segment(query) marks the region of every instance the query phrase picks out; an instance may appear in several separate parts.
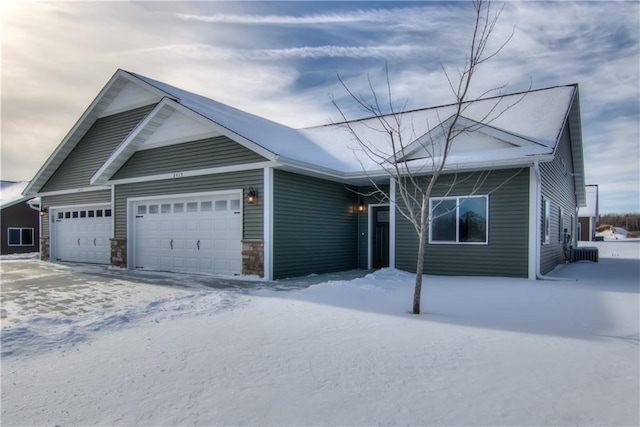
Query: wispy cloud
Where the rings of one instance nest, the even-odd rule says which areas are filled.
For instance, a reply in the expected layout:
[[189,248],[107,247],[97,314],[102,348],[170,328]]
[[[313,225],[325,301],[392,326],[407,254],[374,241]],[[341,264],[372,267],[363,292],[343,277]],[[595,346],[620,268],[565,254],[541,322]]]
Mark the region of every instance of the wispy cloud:
[[423,9],[411,9],[403,8],[401,14],[393,9],[357,10],[343,13],[314,14],[297,16],[293,15],[281,15],[271,14],[267,15],[247,14],[233,14],[219,13],[203,15],[197,14],[175,14],[179,19],[211,23],[238,24],[257,24],[280,25],[316,25],[339,24],[349,24],[361,22],[377,23],[381,22],[398,21],[406,21],[406,16]]
[[381,59],[409,59],[433,53],[436,48],[423,45],[410,45],[342,46],[331,45],[319,46],[309,46],[275,49],[230,49],[204,44],[174,44],[164,46],[141,49],[136,49],[114,53],[114,55],[135,55],[164,52],[172,52],[179,56],[199,58],[206,57],[214,59],[241,59],[255,61],[274,60],[297,59],[347,58],[358,59],[370,58]]

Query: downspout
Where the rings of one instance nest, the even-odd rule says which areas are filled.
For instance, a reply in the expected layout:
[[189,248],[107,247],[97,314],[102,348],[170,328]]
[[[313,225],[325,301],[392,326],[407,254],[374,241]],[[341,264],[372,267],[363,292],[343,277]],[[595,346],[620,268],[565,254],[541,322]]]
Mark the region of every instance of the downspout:
[[534,203],[535,211],[534,219],[535,223],[535,276],[537,280],[560,281],[577,281],[577,279],[565,278],[543,275],[540,271],[541,249],[541,217],[540,219],[541,208],[540,204],[541,198],[541,175],[539,167],[539,161],[535,161],[532,169],[535,180],[535,199]]

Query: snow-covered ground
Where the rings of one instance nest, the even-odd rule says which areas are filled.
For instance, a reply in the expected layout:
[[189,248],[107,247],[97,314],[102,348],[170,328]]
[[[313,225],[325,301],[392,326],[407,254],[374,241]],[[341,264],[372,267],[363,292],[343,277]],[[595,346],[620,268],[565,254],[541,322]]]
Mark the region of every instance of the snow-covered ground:
[[565,281],[533,281],[521,279],[425,276],[422,316],[410,315],[413,276],[396,270],[384,270],[360,279],[324,283],[298,290],[217,290],[199,286],[171,287],[119,281],[76,289],[81,299],[97,292],[112,293],[109,306],[88,305],[89,311],[66,315],[61,312],[14,312],[10,306],[3,321],[2,394],[2,425],[510,425],[640,425],[640,356],[639,317],[640,241],[589,242],[600,249],[600,263],[583,262],[561,266],[551,274]]

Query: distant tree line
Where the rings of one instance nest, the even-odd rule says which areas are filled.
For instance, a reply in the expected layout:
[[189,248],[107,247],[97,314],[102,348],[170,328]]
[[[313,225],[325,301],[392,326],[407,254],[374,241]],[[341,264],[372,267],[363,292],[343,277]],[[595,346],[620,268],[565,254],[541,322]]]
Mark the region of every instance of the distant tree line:
[[599,216],[598,225],[610,225],[616,227],[621,227],[629,231],[640,231],[640,213],[628,214],[604,214]]

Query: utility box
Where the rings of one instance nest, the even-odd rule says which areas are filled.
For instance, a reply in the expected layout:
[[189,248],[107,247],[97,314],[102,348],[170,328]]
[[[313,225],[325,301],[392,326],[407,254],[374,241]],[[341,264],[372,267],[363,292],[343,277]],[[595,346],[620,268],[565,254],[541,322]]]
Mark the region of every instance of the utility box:
[[598,247],[579,247],[577,248],[571,248],[570,258],[570,262],[589,261],[598,262],[599,260]]

